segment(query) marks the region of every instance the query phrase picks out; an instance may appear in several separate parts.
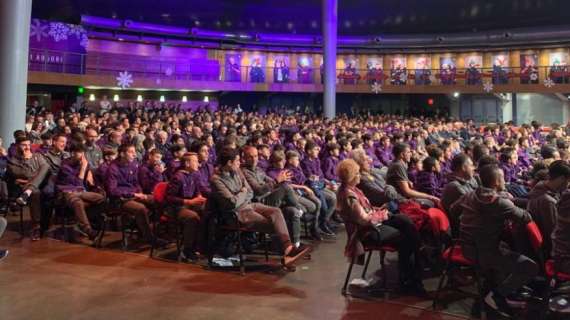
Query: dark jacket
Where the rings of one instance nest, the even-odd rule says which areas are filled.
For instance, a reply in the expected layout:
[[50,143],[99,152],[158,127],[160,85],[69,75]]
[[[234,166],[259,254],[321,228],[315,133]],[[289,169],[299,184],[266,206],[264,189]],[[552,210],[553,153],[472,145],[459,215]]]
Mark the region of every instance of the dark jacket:
[[557,203],[560,199],[560,195],[559,193],[548,188],[545,181],[541,181],[528,193],[528,200],[527,209],[532,216],[533,219],[537,224],[543,236],[544,242],[544,252],[550,254],[552,247],[551,236],[555,228],[557,217]]

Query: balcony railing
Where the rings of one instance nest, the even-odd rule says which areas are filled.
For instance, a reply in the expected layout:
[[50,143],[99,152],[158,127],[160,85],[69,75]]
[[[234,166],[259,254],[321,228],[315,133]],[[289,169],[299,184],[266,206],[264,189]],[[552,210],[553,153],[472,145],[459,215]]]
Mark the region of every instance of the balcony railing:
[[[221,65],[217,60],[172,59],[168,60],[147,57],[92,53],[82,54],[46,50],[30,49],[29,70],[34,71],[96,75],[118,76],[120,72],[128,71],[134,79],[154,79],[158,85],[164,80],[191,81],[216,81],[246,83],[307,84],[322,84],[323,77],[321,69],[309,67],[286,68]],[[403,69],[384,70],[376,69],[337,69],[336,74],[336,84],[346,85],[379,84],[386,86],[427,86],[442,85],[446,86],[461,85],[481,85],[485,83],[491,83],[495,85],[510,84],[570,84],[570,71],[568,67],[554,66],[537,66],[529,68],[512,67],[502,68]]]

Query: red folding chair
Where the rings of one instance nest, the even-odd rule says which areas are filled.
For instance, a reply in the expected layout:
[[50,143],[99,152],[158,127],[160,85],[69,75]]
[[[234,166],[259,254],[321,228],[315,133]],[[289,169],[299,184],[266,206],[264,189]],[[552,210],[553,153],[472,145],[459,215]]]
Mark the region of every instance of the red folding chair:
[[182,238],[182,227],[179,220],[174,215],[174,217],[167,214],[163,214],[165,210],[166,200],[166,195],[168,186],[168,182],[159,182],[153,190],[153,199],[156,206],[156,211],[154,212],[158,215],[153,222],[153,239],[149,255],[152,259],[154,257],[154,253],[157,248],[157,244],[158,232],[161,226],[165,226],[165,232],[168,232],[170,226],[174,227],[175,233],[175,240],[177,252],[177,259],[180,259],[181,248],[183,239]]

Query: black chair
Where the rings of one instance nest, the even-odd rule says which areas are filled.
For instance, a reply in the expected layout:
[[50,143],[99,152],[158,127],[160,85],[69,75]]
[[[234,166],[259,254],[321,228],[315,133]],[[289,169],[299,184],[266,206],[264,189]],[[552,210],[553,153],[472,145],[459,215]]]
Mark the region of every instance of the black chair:
[[181,223],[177,217],[166,214],[165,213],[167,209],[165,206],[166,194],[168,183],[166,182],[161,182],[156,185],[153,191],[153,196],[155,203],[153,225],[153,239],[150,252],[148,257],[153,258],[154,253],[157,248],[157,241],[160,229],[163,228],[166,234],[172,227],[175,231],[175,240],[177,252],[177,259],[179,262],[181,255],[181,250],[183,238],[182,239],[183,232]]
[[236,211],[222,211],[212,207],[212,201],[207,201],[206,210],[210,210],[208,225],[208,237],[209,241],[208,250],[208,265],[213,268],[213,259],[216,252],[217,246],[221,238],[228,239],[228,235],[235,235],[235,240],[236,249],[239,259],[239,269],[241,275],[245,275],[245,266],[244,255],[245,251],[243,245],[244,233],[256,233],[259,235],[259,239],[264,245],[264,251],[266,262],[269,260],[269,247],[268,234],[264,232],[245,227],[239,220],[238,215]]

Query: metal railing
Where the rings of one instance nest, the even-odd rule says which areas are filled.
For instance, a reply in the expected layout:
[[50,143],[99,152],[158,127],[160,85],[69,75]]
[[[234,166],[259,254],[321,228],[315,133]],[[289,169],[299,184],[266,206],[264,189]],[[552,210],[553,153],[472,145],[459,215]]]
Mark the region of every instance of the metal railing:
[[[97,53],[81,54],[48,50],[30,49],[29,70],[34,71],[118,76],[120,72],[128,71],[134,79],[155,79],[158,85],[164,80],[199,81],[215,81],[249,83],[307,84],[323,83],[322,69],[309,67],[288,68],[223,65],[216,60],[170,59]],[[386,86],[481,85],[488,82],[495,85],[512,84],[570,84],[570,71],[568,67],[552,66],[538,66],[527,68],[514,67],[506,68],[464,68],[430,69],[394,69],[390,70],[345,68],[336,70],[336,84],[351,85],[372,84],[376,83]]]

